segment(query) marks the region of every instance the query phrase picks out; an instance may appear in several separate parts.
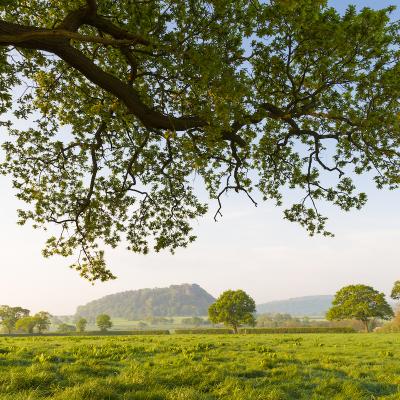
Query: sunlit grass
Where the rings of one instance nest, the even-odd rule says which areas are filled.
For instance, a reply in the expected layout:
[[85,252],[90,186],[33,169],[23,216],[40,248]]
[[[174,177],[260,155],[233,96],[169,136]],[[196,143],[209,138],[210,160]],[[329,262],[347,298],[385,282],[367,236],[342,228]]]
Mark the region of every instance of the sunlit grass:
[[247,399],[285,400],[290,399],[400,399],[400,336],[395,334],[382,335],[370,334],[309,334],[305,335],[231,335],[140,337],[56,337],[0,338],[0,399],[18,400],[41,399],[69,400],[120,399],[172,399],[176,400]]

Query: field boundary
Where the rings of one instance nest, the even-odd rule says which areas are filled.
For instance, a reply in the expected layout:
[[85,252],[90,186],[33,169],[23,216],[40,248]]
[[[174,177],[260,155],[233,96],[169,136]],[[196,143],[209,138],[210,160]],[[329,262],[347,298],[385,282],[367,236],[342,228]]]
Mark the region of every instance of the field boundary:
[[[116,331],[107,331],[67,332],[63,333],[59,332],[33,333],[32,334],[24,333],[0,334],[0,337],[37,337],[52,336],[59,337],[70,336],[74,337],[79,336],[125,336],[148,335],[192,335],[203,334],[207,335],[220,334],[233,334],[233,330],[226,328],[212,328],[208,329],[186,329],[164,330],[138,330]],[[352,327],[299,327],[297,328],[243,328],[239,329],[239,334],[296,334],[319,333],[357,333]]]

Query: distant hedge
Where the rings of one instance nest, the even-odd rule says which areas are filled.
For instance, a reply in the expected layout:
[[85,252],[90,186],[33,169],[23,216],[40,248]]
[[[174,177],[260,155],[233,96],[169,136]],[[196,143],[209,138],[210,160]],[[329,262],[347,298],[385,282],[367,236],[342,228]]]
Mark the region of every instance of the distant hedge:
[[109,331],[105,332],[97,331],[89,331],[81,333],[77,333],[77,335],[86,335],[90,336],[94,335],[99,336],[103,336],[124,335],[163,335],[168,334],[171,332],[168,330],[126,330],[122,331]]
[[170,334],[170,331],[168,330],[136,330],[134,331],[130,331],[129,335],[166,335]]
[[[244,334],[278,334],[293,333],[297,334],[308,333],[352,333],[356,332],[353,328],[347,327],[290,327],[288,328],[243,328],[239,329],[239,333]],[[134,330],[124,331],[108,331],[107,332],[97,331],[76,332],[62,333],[51,332],[40,334],[36,333],[32,334],[21,334],[17,333],[11,334],[2,334],[1,336],[71,336],[104,336],[137,335],[167,335],[171,333],[169,330]],[[177,329],[172,333],[179,334],[233,334],[232,330],[228,328],[209,328],[207,329]]]
[[38,333],[33,333],[31,334],[23,333],[1,334],[0,336],[24,337],[37,336],[115,336],[138,335],[163,335],[170,334],[169,330],[124,330],[119,331],[108,331],[104,332],[100,331],[71,332],[59,333],[61,332],[48,332],[40,334]]
[[175,334],[231,334],[233,333],[232,329],[224,328],[210,328],[206,329],[178,329],[174,330]]
[[240,333],[249,334],[272,334],[295,333],[300,333],[298,334],[305,333],[352,333],[357,332],[353,328],[349,327],[283,327],[279,328],[243,328],[239,330]]
[[[109,330],[111,331],[92,331],[78,332],[74,332],[70,335],[75,336],[111,336],[126,335],[130,335],[131,333],[131,331],[115,331]],[[50,333],[49,333],[50,335],[52,334]]]

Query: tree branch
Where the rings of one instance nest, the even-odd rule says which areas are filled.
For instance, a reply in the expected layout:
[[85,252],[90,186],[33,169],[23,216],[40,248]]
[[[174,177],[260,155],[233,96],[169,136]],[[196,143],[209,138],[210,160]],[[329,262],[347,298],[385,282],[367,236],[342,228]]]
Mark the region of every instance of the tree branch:
[[24,32],[13,35],[0,35],[0,45],[6,45],[10,44],[17,45],[27,41],[31,41],[36,39],[43,40],[54,38],[71,39],[81,42],[98,43],[117,47],[122,46],[131,45],[139,43],[143,44],[143,42],[148,43],[141,38],[131,34],[131,38],[127,39],[115,39],[96,36],[82,35],[68,30],[60,29],[54,29],[52,30],[46,29],[28,32]]
[[95,27],[101,31],[106,33],[112,36],[113,38],[121,40],[128,40],[135,41],[135,43],[144,45],[146,46],[151,44],[150,41],[142,37],[132,33],[115,25],[111,22],[103,17],[95,14],[86,15],[85,19],[85,23],[91,26]]

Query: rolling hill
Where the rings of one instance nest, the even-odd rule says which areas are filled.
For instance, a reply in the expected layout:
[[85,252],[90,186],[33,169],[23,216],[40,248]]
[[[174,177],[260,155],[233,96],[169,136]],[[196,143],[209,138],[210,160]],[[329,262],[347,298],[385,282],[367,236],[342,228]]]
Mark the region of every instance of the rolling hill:
[[324,316],[327,311],[330,308],[334,295],[317,295],[315,296],[306,296],[277,301],[273,301],[257,305],[257,313],[286,313],[295,316]]
[[203,289],[198,284],[183,284],[181,285],[172,285],[166,288],[142,289],[122,292],[106,296],[78,307],[75,316],[80,316],[92,321],[101,313],[105,313],[109,315],[113,318],[122,318],[130,320],[136,320],[148,317],[194,316],[200,316],[207,315],[208,308],[216,299]]

